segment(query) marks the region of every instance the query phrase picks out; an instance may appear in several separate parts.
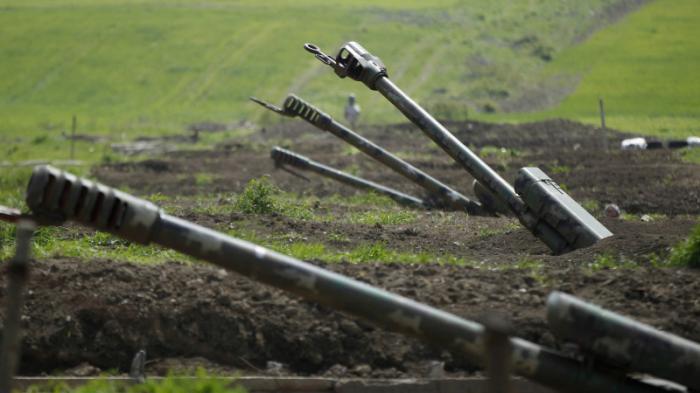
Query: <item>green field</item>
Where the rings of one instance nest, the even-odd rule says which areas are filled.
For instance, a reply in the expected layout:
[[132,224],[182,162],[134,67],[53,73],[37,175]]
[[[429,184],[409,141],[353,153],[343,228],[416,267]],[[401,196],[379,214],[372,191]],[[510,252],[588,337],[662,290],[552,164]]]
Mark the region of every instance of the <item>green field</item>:
[[[354,92],[364,108],[363,122],[402,121],[396,111],[377,94],[352,81],[340,80],[301,49],[303,42],[313,42],[333,53],[343,41],[355,39],[386,61],[391,77],[408,93],[442,117],[464,118],[490,107],[497,113],[477,117],[495,120],[509,120],[543,115],[503,115],[500,110],[532,89],[583,78],[576,92],[557,109],[543,114],[590,120],[595,116],[597,95],[608,98],[611,124],[636,125],[647,131],[657,131],[660,123],[673,132],[693,130],[698,114],[698,72],[692,72],[699,59],[696,0],[660,0],[580,45],[580,39],[596,29],[612,0],[567,1],[548,0],[519,2],[466,0],[357,2],[317,1],[271,1],[260,3],[241,1],[188,2],[63,0],[59,1],[0,1],[0,141],[9,146],[3,158],[10,161],[64,156],[66,149],[58,147],[74,113],[79,117],[79,133],[108,136],[111,142],[146,134],[182,132],[189,123],[204,121],[232,123],[242,120],[264,123],[279,120],[246,100],[251,94],[277,103],[289,92],[296,92],[336,116],[348,93]],[[105,155],[98,145],[81,145],[78,159]]]
[[700,2],[693,0],[656,0],[620,22],[596,34],[584,43],[564,50],[543,72],[548,75],[564,74],[580,78],[580,83],[574,92],[555,108],[536,114],[536,118],[557,116],[598,123],[598,97],[604,97],[608,126],[623,130],[657,135],[661,137],[676,137],[700,134],[700,25]]

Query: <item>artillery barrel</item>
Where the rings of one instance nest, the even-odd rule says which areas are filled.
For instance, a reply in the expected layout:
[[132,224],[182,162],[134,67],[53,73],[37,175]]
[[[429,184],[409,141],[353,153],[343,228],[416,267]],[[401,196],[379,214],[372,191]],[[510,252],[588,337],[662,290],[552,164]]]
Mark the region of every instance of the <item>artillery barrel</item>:
[[544,242],[555,253],[562,253],[577,248],[588,246],[612,234],[559,188],[552,185],[553,181],[534,168],[522,168],[518,176],[524,179],[520,182],[528,192],[527,199],[523,200],[516,190],[420,106],[394,84],[388,77],[386,68],[379,58],[373,55],[356,42],[348,42],[343,46],[334,59],[323,53],[315,45],[306,44],[305,49],[313,54],[323,62],[331,66],[340,78],[348,77],[362,82],[372,90],[377,90],[459,164],[463,166],[477,181],[507,205],[525,227]]
[[285,113],[296,115],[318,128],[327,131],[350,144],[369,156],[392,169],[396,172],[427,190],[431,196],[437,198],[441,205],[457,210],[465,210],[471,214],[485,214],[480,204],[471,200],[438,180],[365,138],[339,123],[327,114],[295,95],[288,95],[283,104],[283,109]]
[[554,291],[549,297],[547,303],[547,318],[552,331],[559,337],[579,344],[583,350],[612,365],[627,370],[643,372],[680,383],[692,389],[700,389],[700,345],[681,337],[657,330],[649,326],[583,301],[570,295]]
[[[484,326],[295,259],[163,213],[157,206],[106,186],[82,179],[48,166],[35,168],[27,190],[27,203],[34,214],[48,221],[70,219],[141,244],[154,243],[215,264],[253,279],[360,318],[395,332],[403,333],[463,355],[480,366],[485,363]],[[638,381],[588,369],[577,361],[563,357],[522,339],[511,338],[513,368],[516,373],[547,386],[572,392],[652,392],[661,393],[659,389]]]
[[277,147],[271,150],[271,158],[279,165],[287,164],[302,169],[312,171],[318,174],[357,188],[373,191],[388,196],[400,204],[415,207],[426,207],[425,202],[420,199],[393,189],[346,173],[331,167],[322,164],[294,152]]

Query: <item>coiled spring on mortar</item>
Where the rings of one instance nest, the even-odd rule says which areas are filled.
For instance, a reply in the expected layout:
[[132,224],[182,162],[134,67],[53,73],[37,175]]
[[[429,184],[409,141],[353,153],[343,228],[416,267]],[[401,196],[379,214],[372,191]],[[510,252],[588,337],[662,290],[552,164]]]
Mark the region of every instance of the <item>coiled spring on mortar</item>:
[[304,101],[298,97],[293,95],[289,95],[285,100],[283,105],[285,111],[293,113],[313,123],[318,123],[322,116],[319,110]]

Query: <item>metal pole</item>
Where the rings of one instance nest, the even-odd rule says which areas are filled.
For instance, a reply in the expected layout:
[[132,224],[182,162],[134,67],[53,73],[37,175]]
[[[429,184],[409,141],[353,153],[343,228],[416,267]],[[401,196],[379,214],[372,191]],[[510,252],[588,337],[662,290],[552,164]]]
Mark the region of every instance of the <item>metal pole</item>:
[[[48,220],[70,219],[142,244],[154,243],[212,263],[258,281],[348,314],[366,320],[391,331],[406,334],[463,355],[477,365],[484,365],[484,326],[462,318],[259,246],[166,214],[153,204],[106,186],[79,178],[48,166],[35,168],[27,190],[27,204],[35,214]],[[517,338],[511,338],[512,353],[511,360],[515,373],[556,389],[579,393],[661,392],[657,388],[631,379],[589,369],[579,362],[549,351],[533,343]]]
[[414,207],[426,207],[426,203],[422,200],[396,190],[346,173],[331,167],[319,163],[297,153],[277,147],[271,151],[271,158],[275,161],[277,165],[291,165],[301,169],[312,171],[320,175],[331,178],[342,183],[361,189],[372,191],[385,195],[397,202],[403,205]]
[[70,159],[73,160],[74,158],[74,147],[76,138],[77,120],[77,116],[74,114],[72,117],[72,125],[71,140]]
[[0,350],[0,392],[10,392],[12,387],[12,380],[17,370],[21,352],[22,333],[21,328],[21,315],[24,302],[24,293],[29,274],[29,258],[32,236],[36,227],[33,221],[26,219],[21,219],[17,222],[16,231],[16,250],[15,257],[9,262],[7,279],[6,308],[3,332],[2,346]]
[[599,108],[601,124],[603,144],[603,148],[606,152],[609,149],[607,137],[605,116],[604,101],[602,97],[600,97],[599,100]]

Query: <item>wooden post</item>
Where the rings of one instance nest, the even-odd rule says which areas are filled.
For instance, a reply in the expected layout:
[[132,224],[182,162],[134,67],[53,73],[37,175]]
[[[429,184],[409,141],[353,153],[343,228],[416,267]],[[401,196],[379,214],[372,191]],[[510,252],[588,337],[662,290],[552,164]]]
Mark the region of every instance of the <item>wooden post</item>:
[[604,101],[602,97],[600,97],[599,100],[599,109],[601,122],[602,136],[603,147],[604,151],[608,151],[608,143],[605,116]]
[[504,318],[494,314],[489,314],[482,321],[486,329],[484,335],[486,350],[486,372],[488,377],[487,390],[488,393],[508,393],[512,392],[511,385],[511,375],[512,371],[511,356],[512,349],[508,333],[509,329],[509,325]]
[[21,317],[29,271],[29,258],[32,236],[37,226],[33,221],[26,219],[21,219],[17,222],[16,237],[16,251],[15,256],[7,265],[7,285],[5,301],[6,307],[3,336],[0,348],[0,392],[11,392],[14,376],[18,368],[22,339],[22,324]]
[[76,136],[77,120],[77,118],[75,114],[74,114],[72,118],[72,127],[71,138],[70,159],[73,160],[74,158],[74,148]]

